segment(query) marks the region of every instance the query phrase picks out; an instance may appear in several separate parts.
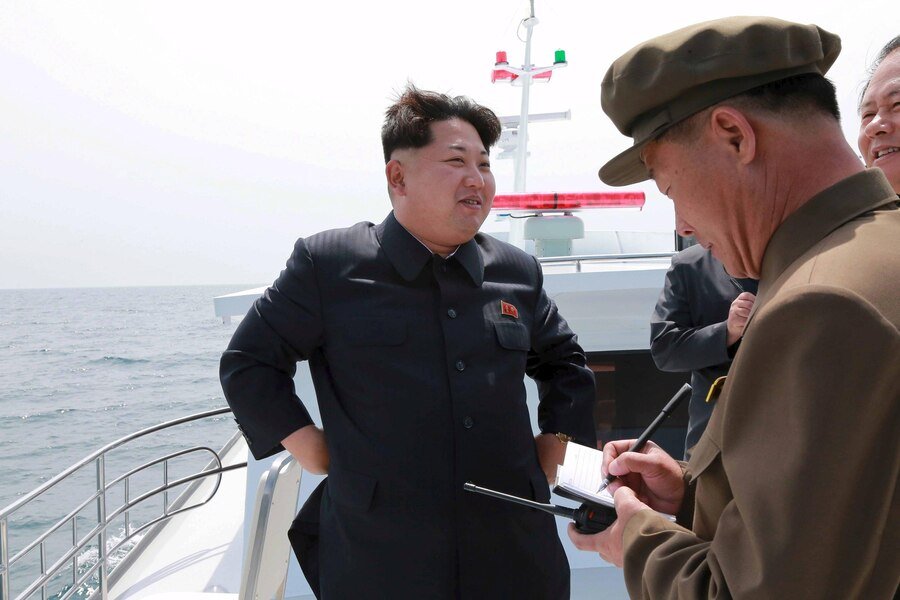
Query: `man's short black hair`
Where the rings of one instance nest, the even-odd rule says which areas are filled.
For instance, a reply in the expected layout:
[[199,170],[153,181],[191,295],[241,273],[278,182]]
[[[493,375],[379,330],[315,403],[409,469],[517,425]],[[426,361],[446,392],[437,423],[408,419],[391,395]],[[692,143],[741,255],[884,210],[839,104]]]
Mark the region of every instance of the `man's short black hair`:
[[433,140],[430,128],[431,123],[457,118],[467,122],[475,128],[486,150],[493,146],[499,138],[501,130],[501,124],[494,112],[464,96],[451,97],[447,95],[435,92],[420,90],[409,83],[406,88],[394,104],[387,109],[381,135],[385,162],[389,162],[393,151],[399,149],[424,147]]
[[[723,104],[732,105],[739,109],[754,110],[761,110],[775,114],[804,116],[812,112],[829,115],[839,122],[840,112],[834,84],[823,76],[816,73],[810,73],[793,76],[756,87],[725,100],[714,106]],[[700,135],[697,125],[702,115],[707,114],[715,106],[702,110],[667,130],[656,140],[684,143],[692,142]]]
[[840,112],[834,84],[819,73],[810,73],[789,77],[759,86],[741,94],[734,99],[750,108],[757,108],[780,114],[817,112],[827,114],[840,122]]

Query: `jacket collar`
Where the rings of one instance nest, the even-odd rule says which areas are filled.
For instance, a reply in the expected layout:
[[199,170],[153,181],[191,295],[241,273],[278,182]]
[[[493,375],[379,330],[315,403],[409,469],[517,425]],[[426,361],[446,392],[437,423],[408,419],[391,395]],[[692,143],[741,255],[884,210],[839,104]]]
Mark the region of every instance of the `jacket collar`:
[[793,262],[813,246],[839,227],[857,217],[887,204],[896,203],[897,198],[886,178],[879,169],[871,169],[850,176],[816,195],[791,215],[778,227],[766,248],[762,265],[761,281],[767,284],[774,282]]
[[814,196],[786,219],[774,233],[766,248],[762,264],[758,299],[751,312],[751,318],[768,296],[768,292],[788,267],[816,244],[841,226],[859,216],[882,207],[889,209],[896,208],[898,198],[880,169],[868,169],[844,179]]
[[[387,258],[399,274],[408,282],[416,279],[434,254],[430,252],[424,245],[407,231],[399,222],[392,211],[380,225],[376,226],[376,236]],[[457,260],[463,267],[476,286],[481,286],[484,279],[484,263],[476,239],[472,239],[461,245],[449,260]]]

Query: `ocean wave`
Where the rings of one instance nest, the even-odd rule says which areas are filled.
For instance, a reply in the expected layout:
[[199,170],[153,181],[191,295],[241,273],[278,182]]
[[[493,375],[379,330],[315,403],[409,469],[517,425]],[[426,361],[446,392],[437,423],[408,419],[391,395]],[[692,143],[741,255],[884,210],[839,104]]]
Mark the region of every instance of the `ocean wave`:
[[[46,410],[34,412],[27,412],[19,414],[7,415],[0,416],[0,427],[3,422],[24,421],[38,421],[42,420],[55,419],[62,415],[67,415],[71,413],[83,412],[83,409],[68,407],[59,407]],[[70,420],[73,417],[65,417]]]
[[146,359],[131,358],[119,356],[106,355],[101,358],[90,361],[90,364],[124,364],[122,365],[134,364],[149,363],[150,361]]
[[7,419],[16,419],[22,421],[38,421],[50,419],[54,418],[56,416],[55,411],[48,411],[50,412],[26,413],[15,416],[5,418]]

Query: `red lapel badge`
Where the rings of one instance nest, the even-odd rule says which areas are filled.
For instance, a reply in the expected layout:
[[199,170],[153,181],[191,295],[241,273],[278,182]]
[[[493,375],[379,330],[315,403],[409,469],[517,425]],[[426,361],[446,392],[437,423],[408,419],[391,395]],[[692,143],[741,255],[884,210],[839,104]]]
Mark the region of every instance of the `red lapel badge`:
[[501,315],[509,316],[514,318],[518,318],[518,312],[517,308],[513,305],[505,301],[501,300],[500,305],[501,311]]

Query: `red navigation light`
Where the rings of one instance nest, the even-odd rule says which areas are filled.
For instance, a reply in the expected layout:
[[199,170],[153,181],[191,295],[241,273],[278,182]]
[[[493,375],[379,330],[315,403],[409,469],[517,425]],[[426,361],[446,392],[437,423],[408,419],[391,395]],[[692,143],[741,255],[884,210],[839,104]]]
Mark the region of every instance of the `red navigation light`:
[[504,64],[508,64],[507,53],[506,51],[496,51],[496,59],[495,64],[497,65]]
[[558,211],[591,208],[642,208],[645,202],[645,192],[588,192],[586,193],[521,193],[496,195],[494,199],[492,209]]

